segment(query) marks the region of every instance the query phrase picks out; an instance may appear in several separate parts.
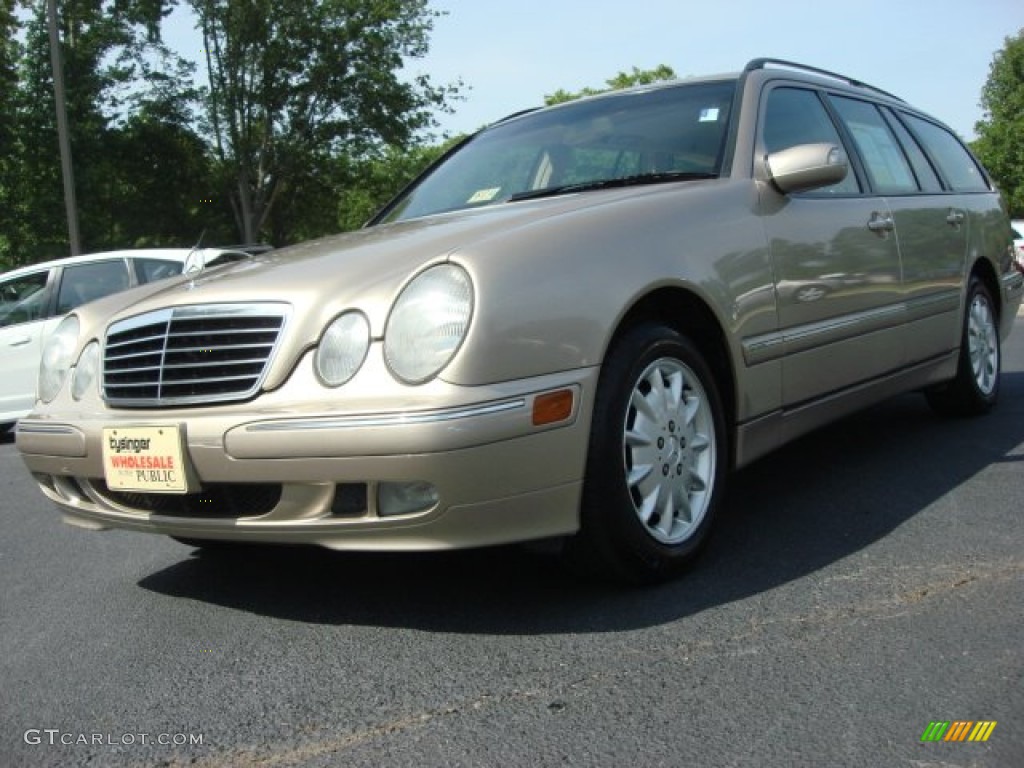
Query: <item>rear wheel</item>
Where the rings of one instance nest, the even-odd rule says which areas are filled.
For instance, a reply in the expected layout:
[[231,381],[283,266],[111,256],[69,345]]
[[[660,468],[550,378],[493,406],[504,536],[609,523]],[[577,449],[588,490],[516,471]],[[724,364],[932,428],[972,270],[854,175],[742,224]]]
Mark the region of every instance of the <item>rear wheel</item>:
[[588,568],[624,581],[651,582],[667,578],[693,559],[706,540],[722,492],[728,452],[722,405],[709,367],[694,344],[674,330],[660,325],[641,325],[627,332],[611,349],[602,371],[595,403],[583,497],[581,531],[569,544],[569,555]]
[[1001,356],[997,313],[991,295],[983,282],[976,277],[972,277],[968,289],[956,378],[948,383],[926,393],[930,405],[938,412],[945,415],[965,416],[980,415],[990,410],[997,401],[1000,380]]

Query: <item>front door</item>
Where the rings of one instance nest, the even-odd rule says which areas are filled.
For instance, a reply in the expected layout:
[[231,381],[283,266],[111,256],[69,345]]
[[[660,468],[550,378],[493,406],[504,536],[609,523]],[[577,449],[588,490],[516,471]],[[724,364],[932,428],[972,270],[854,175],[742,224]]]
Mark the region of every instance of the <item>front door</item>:
[[4,280],[0,285],[0,375],[0,423],[10,423],[28,413],[34,404],[36,381],[47,322],[46,318],[49,298],[47,284],[50,274],[48,269]]

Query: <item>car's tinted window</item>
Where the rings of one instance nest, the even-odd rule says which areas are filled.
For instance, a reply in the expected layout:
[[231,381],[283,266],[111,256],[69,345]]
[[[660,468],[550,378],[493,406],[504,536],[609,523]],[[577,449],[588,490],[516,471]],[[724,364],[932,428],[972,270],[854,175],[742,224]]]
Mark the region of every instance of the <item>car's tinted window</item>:
[[971,156],[955,136],[940,126],[912,115],[904,115],[914,133],[920,138],[926,149],[937,164],[942,174],[956,192],[975,192],[988,191],[989,188],[981,171]]
[[884,194],[896,194],[916,192],[918,187],[907,159],[881,114],[873,104],[860,100],[832,95],[830,100],[848,131],[863,161],[872,189],[876,192]]
[[[762,137],[765,149],[769,153],[804,144],[825,143],[844,146],[837,130],[816,92],[800,88],[780,87],[769,92],[765,111]],[[859,186],[852,171],[842,182],[811,193],[816,195],[827,194],[847,194],[859,192]]]
[[439,165],[392,208],[384,220],[399,220],[441,212],[498,203],[520,194],[570,185],[596,183],[646,174],[683,173],[718,175],[735,86],[734,81],[679,86],[580,101],[556,109],[525,115],[483,131]]
[[894,132],[909,159],[920,188],[926,192],[939,192],[943,190],[941,182],[918,143],[890,110],[883,108],[889,126]]
[[0,281],[0,327],[8,326],[40,319],[44,315],[45,289],[49,276],[48,270]]
[[63,314],[82,304],[125,289],[129,286],[129,277],[124,259],[79,264],[64,268],[58,295],[57,314]]
[[140,283],[145,283],[178,275],[182,272],[183,266],[182,262],[148,258],[138,258],[134,260],[137,268],[136,273]]

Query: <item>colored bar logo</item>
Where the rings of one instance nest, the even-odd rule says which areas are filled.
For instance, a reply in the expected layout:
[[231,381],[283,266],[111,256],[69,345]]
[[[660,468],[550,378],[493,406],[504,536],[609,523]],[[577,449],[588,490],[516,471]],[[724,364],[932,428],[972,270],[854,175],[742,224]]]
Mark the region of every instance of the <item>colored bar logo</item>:
[[931,721],[921,736],[921,742],[936,742],[940,741],[957,742],[969,741],[974,742],[983,742],[988,740],[997,724],[997,721]]

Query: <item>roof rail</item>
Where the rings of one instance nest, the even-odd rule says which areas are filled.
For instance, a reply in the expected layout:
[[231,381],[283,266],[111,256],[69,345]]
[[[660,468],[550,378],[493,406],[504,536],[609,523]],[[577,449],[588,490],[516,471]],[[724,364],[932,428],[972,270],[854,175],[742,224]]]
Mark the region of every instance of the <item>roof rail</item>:
[[904,99],[891,93],[861,81],[827,70],[782,59],[768,58],[757,58],[748,62],[744,69],[744,73],[759,69],[765,69],[770,65],[786,68],[801,70],[828,77],[841,81],[853,86],[867,89],[906,104]]

